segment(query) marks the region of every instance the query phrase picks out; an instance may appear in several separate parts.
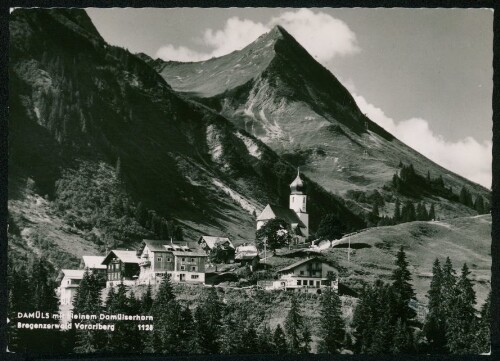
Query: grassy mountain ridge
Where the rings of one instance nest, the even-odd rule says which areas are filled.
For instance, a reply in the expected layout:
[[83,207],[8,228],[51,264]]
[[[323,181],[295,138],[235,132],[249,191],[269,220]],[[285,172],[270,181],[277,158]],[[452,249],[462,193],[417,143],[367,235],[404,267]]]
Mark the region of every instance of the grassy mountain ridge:
[[[418,299],[423,302],[427,302],[425,295],[429,287],[432,274],[432,264],[437,257],[443,264],[446,257],[450,257],[457,274],[464,263],[468,263],[474,283],[479,306],[483,304],[490,290],[491,264],[491,215],[465,217],[433,222],[413,222],[387,227],[375,227],[343,239],[327,252],[327,257],[337,260],[340,264],[348,269],[346,281],[352,285],[361,282],[371,282],[378,278],[388,281],[393,268],[395,256],[400,246],[404,246],[413,276],[413,284],[417,292]],[[347,263],[347,247],[349,240],[353,250],[351,254],[351,263]]]
[[[175,227],[162,228],[168,222],[174,221],[183,227],[186,238],[194,238],[202,234],[226,234],[237,240],[252,240],[255,230],[254,211],[262,209],[267,202],[288,204],[289,185],[297,170],[263,143],[206,106],[181,97],[144,61],[123,49],[106,44],[98,34],[83,10],[18,9],[11,14],[10,83],[9,163],[11,219],[19,227],[27,224],[20,220],[29,182],[32,192],[43,197],[68,227],[74,227],[83,239],[90,239],[100,251],[116,246],[133,248],[142,237],[152,231],[156,236],[172,231]],[[317,224],[321,213],[335,213],[341,221],[355,229],[364,227],[364,221],[350,212],[341,199],[327,192],[310,180],[306,180],[311,190],[310,203]]]

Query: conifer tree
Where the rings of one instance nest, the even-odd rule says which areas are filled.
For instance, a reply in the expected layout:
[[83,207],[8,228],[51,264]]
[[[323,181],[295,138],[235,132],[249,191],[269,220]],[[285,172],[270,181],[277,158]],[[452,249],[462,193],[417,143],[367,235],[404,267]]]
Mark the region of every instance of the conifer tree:
[[[122,321],[115,324],[115,330],[108,333],[108,340],[106,350],[113,352],[117,352],[121,351],[126,352],[135,352],[139,351],[140,340],[135,323],[130,321]],[[127,295],[127,287],[121,282],[117,287],[116,293],[113,295],[108,311],[107,309],[108,314],[134,314],[130,306],[130,301]]]
[[191,312],[188,307],[184,307],[180,314],[180,340],[179,349],[181,353],[193,353],[194,351],[195,342],[194,339],[195,335],[194,320]]
[[398,319],[394,331],[394,335],[391,346],[391,350],[393,354],[409,353],[413,351],[413,341],[412,332],[410,328],[399,318]]
[[312,335],[308,325],[305,322],[302,332],[302,341],[303,343],[301,349],[301,353],[309,353],[310,351],[310,345],[312,341]]
[[491,297],[492,291],[488,295],[486,300],[481,309],[480,315],[481,317],[479,321],[479,328],[477,336],[477,345],[479,353],[488,353],[491,348]]
[[474,203],[474,208],[478,213],[479,214],[483,214],[485,213],[484,200],[482,196],[480,195],[478,195]]
[[7,327],[8,347],[9,351],[14,352],[25,352],[30,351],[31,334],[31,330],[21,329],[17,329],[17,313],[20,312],[35,311],[34,305],[30,302],[32,297],[28,274],[26,269],[23,264],[16,269],[9,258],[8,263],[7,283],[9,295],[8,302],[8,314],[9,322]]
[[111,287],[108,292],[106,299],[105,306],[106,310],[111,313],[115,311],[113,309],[114,305],[114,298],[115,296],[114,287]]
[[393,326],[391,322],[390,315],[386,312],[382,312],[378,318],[378,321],[374,325],[374,329],[368,329],[368,331],[373,333],[371,342],[369,345],[365,345],[365,353],[372,354],[386,354],[390,352],[392,345],[394,335]]
[[327,288],[320,297],[320,323],[319,327],[321,331],[320,335],[321,339],[319,348],[320,352],[334,354],[340,352],[345,335],[345,326],[342,318],[341,305],[341,301],[336,292],[329,288]]
[[417,210],[416,219],[419,221],[427,221],[429,216],[425,206],[423,203],[419,203],[417,206]]
[[274,332],[273,337],[274,353],[280,354],[284,354],[288,353],[288,346],[285,333],[284,333],[283,329],[280,324],[278,324]]
[[297,354],[303,352],[305,343],[304,336],[304,320],[299,308],[299,306],[295,295],[292,295],[291,302],[291,307],[289,311],[285,320],[285,327],[286,335],[290,353]]
[[466,264],[464,264],[459,278],[456,284],[454,295],[451,305],[451,310],[446,332],[448,341],[447,346],[450,352],[454,354],[468,354],[477,353],[478,347],[476,337],[477,337],[478,325],[475,308],[476,298],[472,283],[468,276],[470,273]]
[[147,349],[150,351],[169,354],[177,354],[185,352],[181,349],[182,341],[180,338],[183,331],[183,326],[180,321],[181,319],[182,308],[178,303],[174,294],[169,274],[165,274],[158,290],[157,295],[152,304],[151,313],[155,322],[153,331],[150,337]]
[[451,306],[454,300],[455,287],[457,282],[455,270],[454,271],[453,266],[449,257],[447,257],[444,264],[442,268],[442,304],[443,306],[442,311],[442,315],[445,321],[446,327],[447,327],[449,319],[451,315]]
[[429,211],[428,219],[430,220],[434,220],[436,219],[436,215],[434,203],[433,205],[432,203]]
[[[101,313],[102,307],[100,298],[102,285],[99,279],[87,269],[86,269],[83,277],[80,283],[74,298],[73,303],[74,308],[72,313],[93,314],[97,314]],[[84,329],[84,330],[75,330],[75,346],[74,351],[78,353],[92,353],[104,349],[106,339],[103,331]],[[93,324],[96,322],[92,320],[79,320],[80,323],[85,324]]]
[[221,332],[220,343],[221,347],[220,352],[223,354],[235,354],[243,352],[244,342],[243,336],[245,331],[244,322],[246,318],[242,311],[244,309],[235,309],[232,307],[225,307],[224,309],[221,327]]
[[258,336],[255,327],[251,322],[246,329],[243,338],[245,342],[244,341],[243,353],[247,354],[251,354],[260,353],[259,347]]
[[148,285],[144,294],[143,295],[141,302],[141,312],[144,314],[150,314],[153,303],[152,293],[152,289],[151,284],[148,283]]
[[207,297],[205,299],[197,308],[194,315],[195,323],[195,335],[198,345],[198,352],[204,354],[215,354],[219,353],[220,347],[221,322],[222,308],[223,308],[215,289],[213,288],[209,288]]
[[443,289],[443,272],[439,260],[436,258],[433,265],[433,276],[431,281],[430,288],[427,295],[428,299],[428,307],[429,311],[426,318],[423,330],[432,350],[436,352],[442,352],[446,344],[446,317],[443,310],[444,306]]
[[274,352],[273,336],[271,330],[267,324],[265,324],[261,331],[258,335],[258,353],[263,354],[269,354]]
[[395,206],[395,208],[393,218],[394,222],[397,223],[401,221],[401,207],[399,199],[396,199]]
[[343,228],[339,221],[337,216],[334,214],[326,214],[321,220],[316,233],[316,237],[322,239],[326,239],[330,240],[342,238],[342,232]]
[[411,274],[408,268],[409,265],[402,245],[399,251],[395,264],[397,267],[393,272],[391,279],[392,279],[392,289],[395,299],[394,309],[392,311],[396,318],[401,318],[403,323],[407,324],[409,320],[413,319],[416,315],[415,311],[409,306],[410,299],[415,299],[415,292],[411,283]]

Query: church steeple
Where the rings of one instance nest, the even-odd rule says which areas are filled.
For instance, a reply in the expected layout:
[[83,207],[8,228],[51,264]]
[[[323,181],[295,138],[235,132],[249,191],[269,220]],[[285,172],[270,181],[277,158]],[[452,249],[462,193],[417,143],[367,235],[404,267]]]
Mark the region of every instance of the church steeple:
[[298,168],[296,177],[290,185],[291,190],[289,208],[294,211],[305,226],[305,228],[301,229],[302,234],[307,238],[309,234],[309,217],[307,213],[307,195],[305,194],[306,188],[304,183],[300,176],[300,168]]
[[291,194],[297,194],[297,195],[301,194],[305,194],[305,186],[303,181],[300,176],[300,168],[298,168],[297,171],[297,175],[293,182],[290,184]]

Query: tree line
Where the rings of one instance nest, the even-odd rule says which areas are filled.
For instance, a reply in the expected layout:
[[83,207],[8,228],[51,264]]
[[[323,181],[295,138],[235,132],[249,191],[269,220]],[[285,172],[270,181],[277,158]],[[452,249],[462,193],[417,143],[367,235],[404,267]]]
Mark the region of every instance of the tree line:
[[392,187],[401,194],[413,197],[420,194],[431,193],[455,202],[459,202],[481,214],[489,213],[490,208],[489,204],[479,193],[473,200],[473,195],[469,189],[465,186],[461,187],[459,194],[454,193],[452,186],[447,187],[441,175],[433,179],[428,170],[426,178],[416,172],[412,164],[406,165],[400,162],[399,166],[400,170],[393,175],[392,182]]
[[[84,238],[98,245],[102,252],[119,247],[123,247],[137,241],[148,238],[159,239],[170,239],[183,240],[183,230],[173,219],[164,217],[154,210],[148,208],[140,201],[136,203],[126,194],[124,183],[121,179],[121,162],[118,157],[115,169],[102,163],[98,164],[85,161],[80,162],[75,169],[68,169],[64,171],[61,178],[56,182],[55,191],[55,198],[52,207],[64,220],[71,227],[82,232]],[[96,232],[97,228],[102,232]]]
[[411,276],[405,254],[402,247],[397,255],[396,268],[391,277],[393,283],[387,284],[379,280],[364,289],[359,303],[355,310],[353,324],[354,352],[365,354],[399,353],[415,354],[419,353],[452,354],[477,354],[489,351],[490,339],[490,294],[478,315],[476,311],[476,298],[472,283],[469,277],[470,273],[465,263],[460,274],[457,278],[449,257],[442,268],[438,259],[434,263],[430,288],[427,294],[428,300],[427,314],[422,324],[416,317],[416,312],[412,304],[416,304],[415,293],[411,284]]
[[[297,354],[315,351],[319,353],[402,354],[432,353],[439,354],[475,354],[488,352],[490,343],[490,294],[479,312],[476,311],[476,298],[467,264],[463,265],[460,276],[456,275],[449,257],[442,266],[437,258],[434,264],[425,317],[417,317],[415,292],[411,283],[412,278],[405,252],[402,247],[397,254],[390,284],[380,280],[364,287],[354,311],[352,323],[347,324],[342,313],[342,302],[337,292],[330,288],[322,289],[322,295],[310,295],[319,298],[316,311],[319,317],[309,318],[301,308],[298,295],[291,293],[284,322],[273,325],[262,315],[252,315],[252,309],[236,302],[229,302],[214,288],[205,288],[200,301],[191,306],[177,297],[168,274],[164,277],[155,294],[149,285],[141,296],[122,284],[108,290],[103,298],[104,285],[100,277],[86,270],[73,301],[74,314],[105,314],[152,315],[153,331],[138,330],[138,321],[117,321],[114,331],[78,329],[74,327],[67,331],[51,330],[30,330],[17,328],[17,312],[31,312],[36,311],[57,313],[58,301],[55,291],[55,283],[50,276],[50,270],[42,260],[36,260],[27,268],[9,266],[9,311],[8,338],[10,351],[42,353],[152,353],[175,354]],[[71,323],[94,324],[101,321],[72,319]],[[318,339],[316,350],[312,349],[313,334]]]
[[[142,314],[153,316],[153,332],[139,332],[134,321],[117,323],[115,331],[72,330],[73,351],[79,353],[106,352],[137,352],[175,354],[246,354],[263,353],[267,354],[304,353],[310,352],[312,332],[295,296],[291,297],[289,310],[283,324],[278,324],[273,328],[266,322],[259,324],[252,320],[246,308],[236,304],[228,304],[223,301],[215,288],[208,288],[204,297],[194,309],[189,308],[177,299],[169,275],[164,277],[154,298],[150,285],[140,300],[122,284],[118,286],[116,291],[110,289],[104,305],[100,305],[99,284],[93,274],[86,272],[74,301],[74,312],[92,314],[103,312],[109,313]],[[335,353],[339,352],[345,333],[341,310],[341,301],[337,293],[333,289],[328,289],[321,295],[320,304],[321,317],[318,326],[321,331],[319,351]],[[97,321],[84,321],[90,323]]]

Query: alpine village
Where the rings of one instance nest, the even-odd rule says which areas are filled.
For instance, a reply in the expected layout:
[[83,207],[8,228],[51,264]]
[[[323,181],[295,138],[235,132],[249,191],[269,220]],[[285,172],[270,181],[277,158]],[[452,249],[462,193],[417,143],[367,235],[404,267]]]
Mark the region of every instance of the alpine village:
[[201,62],[184,63],[151,58],[105,43],[84,9],[15,9],[10,16],[9,84],[8,343],[8,352],[46,354],[92,353],[217,354],[484,354],[490,351],[491,192],[487,189],[437,165],[394,137],[361,112],[350,93],[280,25],[239,51]]

